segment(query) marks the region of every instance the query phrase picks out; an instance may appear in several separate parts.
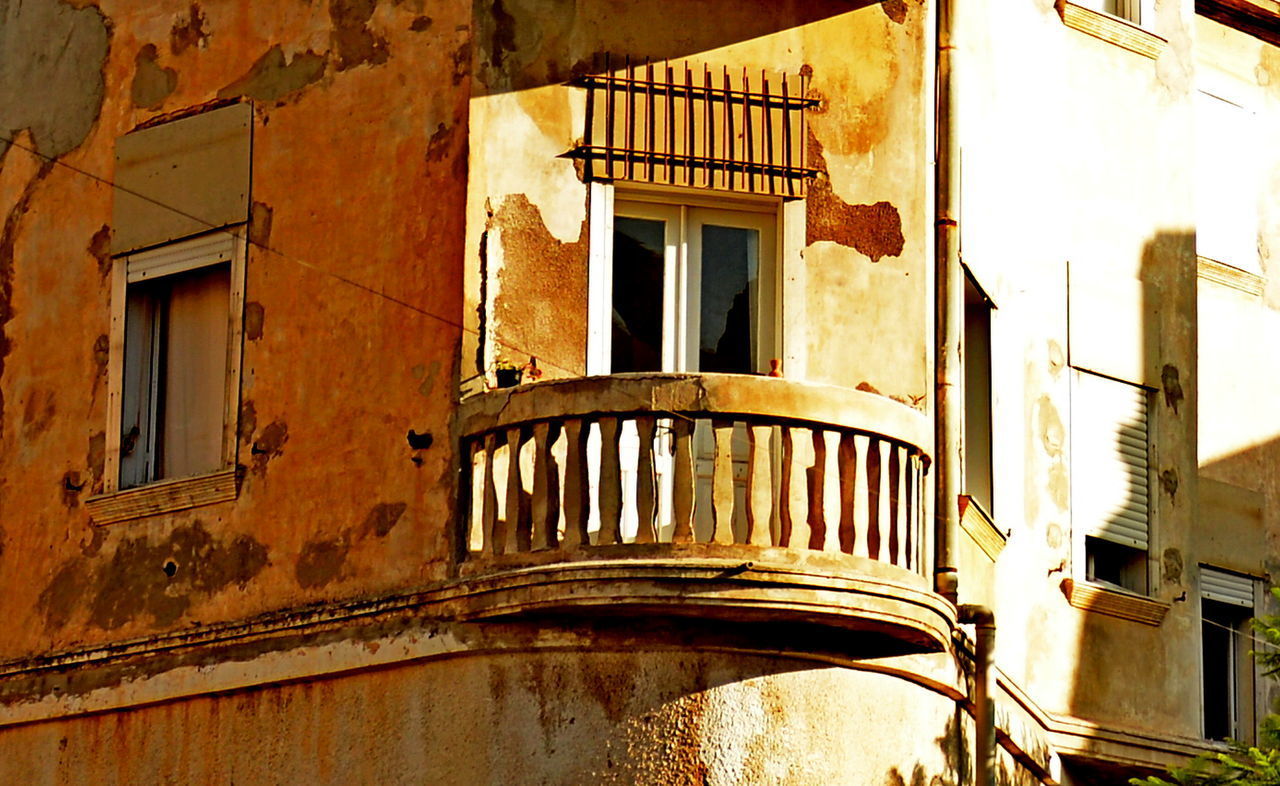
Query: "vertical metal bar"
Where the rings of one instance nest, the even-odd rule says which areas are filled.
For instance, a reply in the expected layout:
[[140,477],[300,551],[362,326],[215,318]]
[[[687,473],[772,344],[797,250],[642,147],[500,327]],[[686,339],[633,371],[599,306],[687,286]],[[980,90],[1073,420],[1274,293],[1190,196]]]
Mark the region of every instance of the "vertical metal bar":
[[616,100],[610,60],[610,56],[606,52],[605,59],[604,81],[606,93],[605,124],[605,157],[604,164],[606,177],[612,179],[614,174],[613,169],[613,152],[615,145],[615,131],[614,127],[616,115]]
[[656,120],[654,111],[655,107],[653,84],[654,80],[653,63],[646,57],[646,143],[645,149],[646,157],[646,165],[645,169],[646,179],[651,183],[654,179],[654,163],[653,154],[656,150],[654,145]]
[[[784,164],[789,173],[792,168],[792,151],[793,142],[791,126],[792,122],[789,89],[790,76],[784,75],[782,79],[782,122]],[[786,178],[786,185],[788,196],[795,196],[794,177],[789,174]]]
[[777,178],[774,168],[774,154],[773,115],[772,98],[766,72],[763,68],[761,74],[762,98],[762,108],[764,116],[764,145],[766,153],[765,158],[769,167],[768,184],[768,190],[770,194],[777,194]]
[[704,64],[703,96],[704,112],[704,154],[709,160],[704,168],[704,187],[713,187],[712,176],[715,167],[711,162],[715,157],[714,116],[712,79],[710,75],[709,66]]
[[746,139],[742,144],[746,152],[746,190],[755,192],[755,139],[755,135],[751,129],[751,93],[748,81],[746,81],[746,67],[742,71],[742,129],[746,134]]
[[685,186],[694,186],[694,175],[693,162],[695,145],[693,95],[693,82],[692,73],[686,60],[685,65],[685,103],[686,125],[685,133],[686,139],[685,151],[686,165],[686,179]]
[[633,68],[628,54],[625,59],[625,68],[626,76],[623,84],[626,91],[624,108],[625,126],[625,139],[626,149],[624,154],[626,179],[632,179],[634,170],[635,146],[635,100]]
[[735,127],[733,113],[733,107],[736,102],[733,93],[726,65],[723,70],[722,80],[724,93],[724,137],[723,158],[727,161],[724,170],[725,187],[731,191],[734,187],[734,164],[736,160]]
[[667,65],[667,183],[676,185],[676,161],[675,157],[676,151],[676,97],[672,94],[675,87],[676,77],[672,70],[671,65]]

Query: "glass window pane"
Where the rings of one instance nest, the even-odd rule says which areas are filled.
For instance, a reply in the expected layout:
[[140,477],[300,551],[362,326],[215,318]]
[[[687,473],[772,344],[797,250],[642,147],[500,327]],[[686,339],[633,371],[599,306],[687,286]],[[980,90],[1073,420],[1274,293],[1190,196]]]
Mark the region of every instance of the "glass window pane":
[[162,410],[161,478],[185,477],[218,470],[222,465],[222,432],[225,401],[229,298],[229,269],[225,264],[171,277],[164,348],[164,388]]
[[611,372],[661,371],[663,341],[662,321],[665,238],[665,221],[617,216],[614,223],[612,285]]
[[756,371],[755,362],[759,316],[759,232],[754,229],[708,225],[702,226],[702,243],[700,309],[699,370],[712,372],[751,373]]

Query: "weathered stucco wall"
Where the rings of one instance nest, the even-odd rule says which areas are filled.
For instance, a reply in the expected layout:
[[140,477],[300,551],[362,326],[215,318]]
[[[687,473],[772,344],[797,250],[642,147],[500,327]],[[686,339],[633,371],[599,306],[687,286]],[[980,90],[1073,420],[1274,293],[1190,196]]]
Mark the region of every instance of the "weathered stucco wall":
[[[927,114],[926,45],[929,16],[924,3],[769,3],[742,14],[733,3],[684,4],[675,12],[666,4],[577,2],[571,13],[538,0],[499,0],[478,6],[471,119],[471,186],[468,202],[466,311],[478,338],[463,345],[463,379],[488,372],[498,357],[524,363],[531,355],[553,377],[583,373],[586,353],[588,192],[571,159],[563,157],[584,135],[585,91],[562,83],[591,69],[600,56],[686,60],[700,68],[811,74],[810,95],[822,104],[809,114],[808,164],[822,171],[805,202],[800,255],[780,259],[783,375],[874,390],[924,408],[928,390],[927,205]],[[680,16],[678,25],[654,25],[674,12]]]
[[[78,9],[62,1],[3,5],[0,127],[17,132],[18,145],[0,153],[0,317],[2,368],[0,527],[0,614],[12,622],[0,645],[0,659],[255,615],[268,609],[416,585],[444,571],[453,488],[448,419],[455,394],[461,300],[460,264],[465,180],[469,7],[461,2],[333,2],[322,3],[216,2],[103,3]],[[136,127],[219,100],[250,100],[254,107],[252,244],[248,257],[238,461],[246,470],[238,501],[94,529],[83,499],[102,490],[107,408],[111,187],[115,140]],[[415,451],[405,439],[410,429],[435,435],[432,447]]]
[[[78,783],[88,770],[102,784],[130,784],[148,781],[268,783],[287,772],[291,781],[318,783],[562,784],[585,783],[739,784],[743,783],[814,784],[916,783],[921,775],[954,784],[972,764],[959,745],[973,735],[949,699],[895,677],[772,657],[639,650],[628,652],[511,652],[410,664],[345,677],[167,703],[135,711],[19,727],[6,732],[0,780],[37,784]],[[875,745],[858,744],[874,732]]]
[[[1013,4],[980,1],[966,4],[960,22],[963,193],[960,219],[962,258],[997,304],[992,319],[995,503],[996,525],[1013,533],[993,570],[983,552],[971,547],[961,568],[963,598],[993,602],[1001,628],[1019,632],[1000,639],[997,662],[1047,710],[1112,727],[1142,728],[1192,737],[1199,736],[1199,685],[1186,675],[1198,673],[1199,624],[1197,604],[1176,601],[1194,591],[1192,534],[1196,509],[1197,382],[1194,224],[1193,3],[1161,3],[1149,26],[1170,43],[1155,60],[1067,27],[1051,1]],[[1150,416],[1154,444],[1150,595],[1173,604],[1160,627],[1072,608],[1061,590],[1063,578],[1084,579],[1084,554],[1073,534],[1086,524],[1073,520],[1071,367],[1092,369],[1152,389]],[[966,586],[967,576],[991,577]]]

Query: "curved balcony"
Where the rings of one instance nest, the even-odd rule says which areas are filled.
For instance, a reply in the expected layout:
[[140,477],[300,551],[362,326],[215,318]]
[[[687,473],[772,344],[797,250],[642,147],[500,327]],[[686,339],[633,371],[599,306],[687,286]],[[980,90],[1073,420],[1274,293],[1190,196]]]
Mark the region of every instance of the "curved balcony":
[[932,530],[924,511],[929,421],[917,411],[876,394],[773,378],[722,374],[625,374],[552,381],[489,392],[462,402],[459,421],[462,452],[460,575],[470,584],[472,618],[538,613],[683,615],[738,621],[793,622],[867,632],[867,640],[890,640],[895,651],[940,650],[949,638],[955,609],[931,591]]

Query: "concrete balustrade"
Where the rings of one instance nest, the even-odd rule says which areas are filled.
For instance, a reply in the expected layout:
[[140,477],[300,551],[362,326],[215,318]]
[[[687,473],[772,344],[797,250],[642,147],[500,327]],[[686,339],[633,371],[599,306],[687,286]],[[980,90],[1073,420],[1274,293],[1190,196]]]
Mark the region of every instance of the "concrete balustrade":
[[472,561],[547,550],[581,550],[618,545],[703,543],[823,551],[865,557],[927,575],[930,538],[923,515],[927,422],[922,414],[892,400],[865,392],[766,377],[714,374],[631,374],[552,381],[491,392],[464,402],[461,420],[465,489],[471,496],[462,509],[466,558]]

